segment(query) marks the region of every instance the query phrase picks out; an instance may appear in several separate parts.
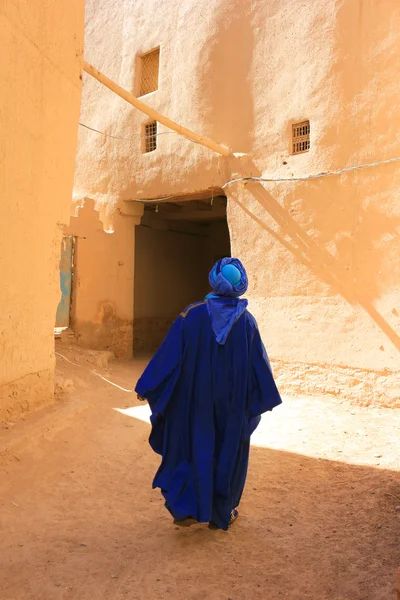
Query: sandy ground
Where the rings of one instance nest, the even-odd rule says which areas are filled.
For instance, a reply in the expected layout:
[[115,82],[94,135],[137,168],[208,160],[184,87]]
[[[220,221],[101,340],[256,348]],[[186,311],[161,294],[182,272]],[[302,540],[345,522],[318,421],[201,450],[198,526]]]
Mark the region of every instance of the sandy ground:
[[111,363],[109,368],[96,366],[96,355],[60,345],[58,360],[58,378],[69,393],[61,394],[57,404],[18,423],[2,425],[0,440],[0,600],[123,600],[171,599],[216,600],[395,600],[394,583],[395,571],[400,564],[400,513],[399,440],[400,410],[359,408],[321,399],[291,398],[264,419],[254,438],[248,480],[239,520],[228,533],[197,526],[184,531],[176,528],[163,507],[159,492],[151,489],[151,480],[159,462],[146,443],[149,431],[147,407],[138,403],[132,390],[144,363]]

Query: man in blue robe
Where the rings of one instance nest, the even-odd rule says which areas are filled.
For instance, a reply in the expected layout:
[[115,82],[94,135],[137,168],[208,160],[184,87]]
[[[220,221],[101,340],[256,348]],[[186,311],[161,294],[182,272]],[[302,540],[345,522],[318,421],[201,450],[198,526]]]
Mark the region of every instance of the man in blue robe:
[[241,262],[237,259],[225,258],[215,264],[209,278],[213,292],[203,301],[188,307],[175,321],[160,348],[137,383],[136,391],[139,398],[148,400],[151,410],[151,425],[150,444],[153,450],[162,456],[162,461],[154,479],[153,487],[159,487],[165,499],[165,505],[178,525],[186,526],[194,522],[208,523],[225,531],[238,515],[237,508],[240,502],[246,479],[251,435],[259,424],[263,412],[270,411],[282,402],[274,381],[269,361],[255,320],[247,309],[247,300],[241,299],[248,286],[247,275]]

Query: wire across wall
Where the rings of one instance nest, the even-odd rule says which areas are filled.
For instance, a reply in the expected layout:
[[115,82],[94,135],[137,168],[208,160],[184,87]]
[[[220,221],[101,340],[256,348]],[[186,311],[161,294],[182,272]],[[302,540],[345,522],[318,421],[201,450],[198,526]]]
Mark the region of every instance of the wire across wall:
[[[256,181],[259,182],[293,182],[313,180],[334,176],[338,176],[345,173],[366,168],[370,168],[381,165],[395,163],[400,161],[400,156],[373,162],[360,164],[342,168],[335,170],[302,176],[292,177],[241,177],[230,180],[221,186],[222,190],[235,183]],[[137,138],[128,138],[117,136],[103,132],[80,122],[80,126],[109,138],[127,141],[136,141]],[[140,136],[143,138],[171,134],[176,135],[180,135],[170,130],[169,132],[158,132],[149,136]],[[159,202],[167,200],[175,196],[171,196],[158,199],[148,200],[145,202]]]

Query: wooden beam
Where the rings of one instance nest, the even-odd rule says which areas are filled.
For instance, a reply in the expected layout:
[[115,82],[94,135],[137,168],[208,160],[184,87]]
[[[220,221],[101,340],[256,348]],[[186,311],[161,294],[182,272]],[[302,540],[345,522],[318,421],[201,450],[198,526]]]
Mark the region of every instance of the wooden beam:
[[187,138],[224,156],[231,156],[231,151],[227,148],[182,126],[161,114],[149,106],[140,101],[132,94],[125,90],[91,65],[84,61],[83,65],[84,71],[96,79],[102,84],[118,95],[139,110],[158,122],[164,125],[168,128]]

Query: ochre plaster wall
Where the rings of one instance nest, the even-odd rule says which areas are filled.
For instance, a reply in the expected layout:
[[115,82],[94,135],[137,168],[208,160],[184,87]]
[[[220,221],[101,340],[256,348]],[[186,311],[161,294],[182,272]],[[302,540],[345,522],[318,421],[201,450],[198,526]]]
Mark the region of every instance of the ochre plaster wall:
[[0,420],[27,409],[36,408],[53,399],[54,342],[53,330],[56,310],[60,295],[58,265],[63,224],[68,222],[71,202],[81,90],[80,78],[83,52],[84,2],[80,0],[26,3],[19,0],[0,2],[1,51],[0,56],[0,262],[0,400]]
[[[247,155],[225,159],[174,134],[160,135],[156,152],[141,154],[141,129],[147,118],[94,81],[86,77],[81,120],[102,131],[129,139],[117,140],[84,130],[80,131],[75,191],[77,199],[90,194],[107,215],[124,201],[189,193],[217,186],[239,176],[298,177],[399,156],[400,94],[398,71],[400,56],[400,3],[396,0],[316,0],[312,2],[281,0],[246,2],[205,1],[136,2],[123,9],[118,1],[106,3],[89,0],[87,7],[87,59],[128,90],[133,90],[137,55],[160,45],[160,89],[142,99],[178,122],[231,147],[234,152]],[[331,394],[363,403],[400,404],[400,273],[399,162],[305,182],[234,184],[226,188],[233,255],[241,257],[248,268],[250,281],[249,299],[274,363],[279,385],[283,391]],[[306,154],[291,156],[291,124],[305,119],[311,121],[311,150]]]
[[136,217],[118,212],[113,217],[113,231],[105,232],[103,223],[94,207],[94,200],[86,199],[82,207],[77,210],[77,216],[72,217],[69,226],[65,229],[64,234],[75,236],[74,268],[72,288],[73,292],[71,316],[71,326],[75,333],[80,344],[93,348],[113,351],[117,357],[128,357],[132,356],[133,300],[134,257],[135,225],[140,222]]

